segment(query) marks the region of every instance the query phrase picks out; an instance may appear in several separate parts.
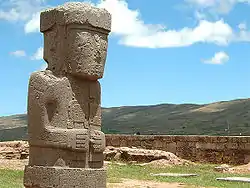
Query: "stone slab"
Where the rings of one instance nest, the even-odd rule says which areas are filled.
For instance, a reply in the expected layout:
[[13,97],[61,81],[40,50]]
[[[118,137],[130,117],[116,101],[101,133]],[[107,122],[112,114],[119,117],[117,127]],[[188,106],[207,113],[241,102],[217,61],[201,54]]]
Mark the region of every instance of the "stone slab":
[[153,176],[170,177],[190,177],[199,176],[196,174],[186,174],[172,173],[160,173],[158,174],[150,174]]
[[77,2],[69,2],[54,8],[47,9],[41,12],[41,24],[40,28],[41,32],[43,32],[51,28],[55,24],[63,25],[68,24],[91,25],[91,26],[104,29],[108,31],[111,31],[111,17],[110,13],[106,10],[102,8],[98,8],[93,6],[89,3]]
[[246,177],[227,177],[225,178],[216,178],[216,180],[224,181],[237,182],[245,182],[250,183],[250,178]]
[[25,166],[24,181],[24,186],[27,188],[39,188],[71,188],[75,187],[80,188],[106,188],[106,171],[104,168],[98,169],[76,168],[54,167],[32,166]]

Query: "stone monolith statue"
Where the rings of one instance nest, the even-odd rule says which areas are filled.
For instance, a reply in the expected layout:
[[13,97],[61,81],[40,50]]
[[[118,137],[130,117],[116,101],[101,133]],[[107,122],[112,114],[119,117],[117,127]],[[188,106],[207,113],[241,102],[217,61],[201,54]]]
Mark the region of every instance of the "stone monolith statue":
[[24,184],[26,188],[106,188],[106,172],[103,166],[103,152],[105,148],[105,136],[101,129],[101,108],[100,101],[101,93],[100,84],[97,80],[103,77],[104,67],[106,59],[108,40],[108,35],[111,29],[111,15],[104,9],[100,9],[92,6],[86,3],[67,3],[61,6],[43,11],[40,16],[40,30],[44,35],[44,60],[48,63],[48,68],[44,71],[36,72],[31,75],[29,84],[28,105],[28,130],[30,150],[29,163],[25,168],[24,177]]

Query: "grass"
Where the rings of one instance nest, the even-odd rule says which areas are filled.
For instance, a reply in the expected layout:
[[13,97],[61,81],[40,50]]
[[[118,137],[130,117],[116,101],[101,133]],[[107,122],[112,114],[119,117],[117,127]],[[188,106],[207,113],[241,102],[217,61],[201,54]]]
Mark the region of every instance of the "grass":
[[23,171],[13,170],[1,169],[0,172],[0,187],[3,188],[23,188]]
[[[121,166],[114,163],[109,165],[108,172],[108,182],[113,183],[117,183],[121,182],[123,178],[130,179],[145,180],[149,180],[161,182],[177,182],[186,184],[188,188],[201,186],[206,187],[231,188],[250,188],[250,184],[248,183],[227,182],[217,181],[216,178],[220,177],[239,176],[250,177],[250,174],[241,175],[237,174],[227,174],[216,172],[212,169],[217,165],[204,164],[200,164],[193,166],[179,166],[163,168],[154,168],[146,166],[142,167],[143,166],[129,165]],[[12,170],[0,169],[0,188],[23,188],[23,171]],[[173,177],[154,177],[149,174],[152,173],[165,173],[163,172],[180,173],[195,173],[200,176],[187,178]]]
[[[183,183],[189,185],[188,187],[199,186],[208,187],[231,188],[250,188],[250,183],[228,182],[217,181],[216,178],[221,177],[239,176],[250,177],[250,175],[242,174],[243,175],[235,174],[230,174],[215,172],[213,169],[216,165],[205,164],[207,165],[201,164],[187,167],[179,166],[164,168],[159,168],[145,167],[133,165],[121,166],[112,163],[108,171],[108,182],[119,182],[123,178],[132,179],[145,180],[149,180],[163,182],[176,182]],[[187,178],[175,177],[154,177],[149,174],[151,173],[165,173],[194,173],[200,176]]]

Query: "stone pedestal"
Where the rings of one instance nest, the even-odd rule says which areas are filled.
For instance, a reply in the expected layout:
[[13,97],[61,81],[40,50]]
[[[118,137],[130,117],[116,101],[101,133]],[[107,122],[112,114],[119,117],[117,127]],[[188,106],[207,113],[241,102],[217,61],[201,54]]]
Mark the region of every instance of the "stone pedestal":
[[26,166],[25,168],[24,179],[24,184],[25,188],[106,188],[106,170],[103,168],[99,169],[77,168],[54,167],[32,166]]

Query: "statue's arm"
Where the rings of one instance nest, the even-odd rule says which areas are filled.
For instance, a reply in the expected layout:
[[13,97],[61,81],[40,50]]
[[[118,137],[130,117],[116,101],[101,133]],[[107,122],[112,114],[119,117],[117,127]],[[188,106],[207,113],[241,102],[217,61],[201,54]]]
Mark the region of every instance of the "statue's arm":
[[86,130],[76,129],[68,129],[58,128],[52,125],[50,121],[51,117],[48,103],[49,104],[53,103],[53,101],[56,101],[56,98],[53,85],[49,85],[52,81],[45,77],[42,72],[36,72],[31,75],[29,84],[28,99],[28,128],[29,142],[31,146],[44,147],[65,149],[81,151],[87,150],[88,146],[87,145],[87,139],[88,139]]
[[43,147],[55,148],[64,149],[75,151],[87,151],[88,149],[88,134],[86,129],[68,129],[56,128],[48,126],[46,126],[42,134],[42,138],[38,140],[34,143],[38,146]]
[[103,152],[105,149],[106,144],[105,141],[105,135],[101,130],[101,89],[100,84],[98,81],[94,83],[96,84],[92,84],[90,88],[91,88],[91,96],[90,96],[92,100],[90,106],[90,130],[90,141],[91,147],[93,150],[93,152]]
[[90,85],[90,100],[91,98],[90,107],[90,121],[89,123],[92,130],[102,131],[101,130],[101,87],[99,81],[96,81]]
[[47,84],[47,80],[43,77],[43,73],[41,72],[34,72],[36,73],[32,73],[29,81],[28,96],[28,111],[27,109],[28,117],[28,131],[29,139],[31,143],[35,140],[39,138],[43,131],[45,127],[45,124],[48,124],[48,119],[46,118],[47,114],[45,102],[45,97],[44,95],[46,91],[48,86]]

